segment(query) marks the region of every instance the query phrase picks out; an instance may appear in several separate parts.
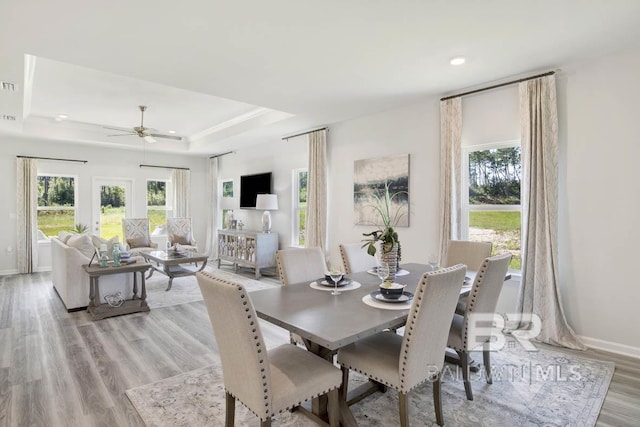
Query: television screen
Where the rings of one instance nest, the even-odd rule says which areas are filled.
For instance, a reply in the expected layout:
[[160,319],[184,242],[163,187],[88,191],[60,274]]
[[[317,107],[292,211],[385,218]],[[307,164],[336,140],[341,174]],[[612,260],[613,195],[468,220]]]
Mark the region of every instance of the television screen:
[[271,182],[272,178],[272,172],[258,174],[241,176],[240,179],[240,209],[255,209],[257,196],[259,194],[272,194]]

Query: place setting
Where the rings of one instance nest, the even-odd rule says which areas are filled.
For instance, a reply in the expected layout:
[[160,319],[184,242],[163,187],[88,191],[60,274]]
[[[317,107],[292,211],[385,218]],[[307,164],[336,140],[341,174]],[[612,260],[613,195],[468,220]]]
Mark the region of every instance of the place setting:
[[376,268],[376,273],[381,280],[378,290],[372,292],[364,296],[362,300],[365,304],[372,307],[390,310],[406,310],[410,308],[414,296],[411,292],[405,291],[406,285],[394,282],[387,281],[389,274],[389,269],[387,264],[382,264]]
[[309,286],[314,289],[322,291],[330,291],[332,295],[339,295],[343,291],[348,291],[357,289],[361,287],[361,283],[355,281],[349,278],[339,269],[332,269],[330,272],[326,273],[324,278],[321,278],[315,281],[311,282]]

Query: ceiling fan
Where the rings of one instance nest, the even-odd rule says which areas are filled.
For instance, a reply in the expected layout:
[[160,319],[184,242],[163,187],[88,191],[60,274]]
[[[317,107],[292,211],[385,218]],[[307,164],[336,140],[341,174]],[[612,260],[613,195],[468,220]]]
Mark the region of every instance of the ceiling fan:
[[160,138],[176,140],[180,141],[183,138],[179,136],[155,133],[156,129],[144,127],[144,114],[148,106],[144,106],[140,105],[139,108],[141,112],[141,121],[140,126],[137,126],[130,129],[126,128],[109,127],[105,126],[105,129],[121,131],[127,133],[108,135],[109,136],[127,136],[136,135],[141,138],[150,143],[156,142],[156,138]]

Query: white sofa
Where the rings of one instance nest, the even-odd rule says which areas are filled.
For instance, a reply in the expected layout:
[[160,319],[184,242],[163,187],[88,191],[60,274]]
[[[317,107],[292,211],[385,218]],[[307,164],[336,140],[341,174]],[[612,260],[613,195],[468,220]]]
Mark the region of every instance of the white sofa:
[[[89,302],[89,277],[81,266],[90,262],[90,258],[74,247],[69,246],[56,237],[51,237],[52,261],[52,281],[54,287],[68,311],[72,311],[88,307]],[[133,297],[133,273],[128,273],[101,276],[99,279],[100,303],[104,303],[104,296],[121,291],[124,298],[129,299]],[[96,265],[98,260],[93,260]]]

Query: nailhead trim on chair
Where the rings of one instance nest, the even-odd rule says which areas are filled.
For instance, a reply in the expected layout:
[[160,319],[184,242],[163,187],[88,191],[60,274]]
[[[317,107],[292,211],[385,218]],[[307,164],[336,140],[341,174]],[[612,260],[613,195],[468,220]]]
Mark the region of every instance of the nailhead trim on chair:
[[[473,292],[469,297],[467,307],[464,316],[464,324],[462,348],[450,347],[457,351],[469,352],[474,349],[467,349],[468,343],[468,324],[467,319],[468,313],[474,312],[473,308],[476,301],[479,290],[483,283],[485,274],[488,266],[488,262],[486,258],[476,276]],[[478,276],[481,279],[478,282]]]
[[341,256],[345,274],[349,274],[351,273],[350,266],[345,253],[343,245],[339,245],[339,248]]
[[280,255],[278,250],[278,252],[276,252],[276,261],[279,277],[283,285],[287,285],[288,283],[286,279],[286,275],[285,272]]
[[[260,358],[259,363],[261,365],[260,370],[262,374],[263,385],[266,414],[268,414],[265,418],[254,411],[245,404],[239,397],[225,389],[225,391],[231,395],[257,417],[262,421],[272,418],[276,413],[270,409],[270,405],[268,392],[264,365],[266,360]],[[215,280],[222,282],[231,286],[235,286],[240,293],[240,298],[246,300],[242,302],[244,306],[248,305],[247,295],[242,286],[224,279],[219,278],[208,272],[201,272],[201,274]],[[333,390],[340,388],[337,386],[311,396],[306,399],[290,403],[284,408],[278,411],[278,414],[285,412],[292,408],[299,406],[304,402],[317,397],[324,395]],[[255,320],[250,313],[250,308],[246,307],[244,311],[250,314],[247,317],[250,326],[255,326]],[[263,348],[258,335],[254,335],[253,337],[258,347],[257,353],[262,353]],[[257,333],[257,328],[251,328],[253,333]]]

